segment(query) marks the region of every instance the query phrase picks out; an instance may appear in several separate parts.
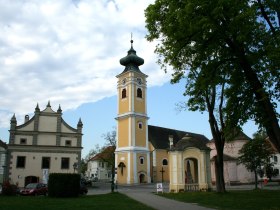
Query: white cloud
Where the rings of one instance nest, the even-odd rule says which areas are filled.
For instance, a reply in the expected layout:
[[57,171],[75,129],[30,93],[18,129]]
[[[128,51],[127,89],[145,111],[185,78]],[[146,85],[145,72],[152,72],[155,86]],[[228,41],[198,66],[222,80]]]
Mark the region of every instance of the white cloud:
[[8,127],[10,118],[14,112],[20,117],[33,111],[37,103],[44,105],[49,99],[55,108],[61,103],[63,110],[74,109],[84,103],[91,102],[116,94],[116,76],[125,68],[119,64],[119,59],[125,56],[130,47],[130,33],[133,32],[134,48],[139,56],[145,59],[145,65],[140,67],[143,72],[149,75],[149,86],[161,85],[170,79],[156,64],[156,56],[153,51],[155,46],[145,40],[145,25],[144,10],[153,0],[110,0],[106,1],[98,0],[51,0],[39,1],[35,0],[23,1],[10,1],[0,0],[0,27],[2,28],[0,36],[0,63],[1,67],[0,82],[0,98],[1,102],[0,117],[0,127]]

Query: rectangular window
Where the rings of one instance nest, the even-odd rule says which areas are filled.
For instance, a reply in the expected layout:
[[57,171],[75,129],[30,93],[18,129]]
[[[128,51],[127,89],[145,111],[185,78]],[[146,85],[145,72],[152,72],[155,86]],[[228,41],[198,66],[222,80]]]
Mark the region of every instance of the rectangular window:
[[71,140],[66,140],[65,142],[65,146],[71,146]]
[[69,169],[69,167],[70,159],[68,158],[61,158],[61,169]]
[[49,169],[50,167],[50,157],[42,157],[42,169]]
[[25,163],[26,157],[24,156],[18,156],[17,159],[16,167],[19,168],[25,168]]
[[25,138],[20,138],[20,144],[26,144],[27,143],[27,139]]
[[278,160],[277,156],[274,156],[274,162],[275,164],[279,161]]

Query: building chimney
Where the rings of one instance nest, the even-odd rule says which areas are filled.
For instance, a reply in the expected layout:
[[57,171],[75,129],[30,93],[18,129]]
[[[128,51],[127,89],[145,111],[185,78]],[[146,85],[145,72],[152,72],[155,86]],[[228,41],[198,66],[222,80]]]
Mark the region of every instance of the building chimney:
[[24,123],[28,122],[29,120],[29,115],[25,115],[25,119]]
[[169,138],[170,150],[173,146],[173,135],[169,135]]

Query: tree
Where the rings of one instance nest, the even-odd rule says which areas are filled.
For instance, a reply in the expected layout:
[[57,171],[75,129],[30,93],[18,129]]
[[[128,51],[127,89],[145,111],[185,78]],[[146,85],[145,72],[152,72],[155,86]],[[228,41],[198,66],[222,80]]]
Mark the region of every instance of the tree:
[[[279,51],[279,28],[274,18],[278,7],[271,4],[263,5],[262,1],[208,0],[156,0],[154,4],[149,5],[145,11],[146,21],[146,27],[148,31],[147,39],[151,41],[156,40],[158,43],[155,51],[159,56],[158,62],[165,71],[171,66],[174,71],[172,81],[174,83],[186,78],[186,88],[185,95],[190,96],[187,103],[189,110],[208,111],[211,130],[217,151],[216,175],[218,179],[218,191],[223,193],[224,189],[222,166],[224,141],[234,128],[240,127],[250,118],[255,120],[266,128],[268,135],[275,146],[280,152],[280,131],[275,109],[276,105],[275,101],[279,101]],[[276,2],[268,0],[269,3]],[[260,9],[265,6],[265,10]],[[271,24],[267,25],[268,20]]]
[[83,158],[82,157],[80,164],[80,170],[81,174],[83,174],[84,175],[87,170],[87,161]]
[[[216,187],[218,192],[225,192],[224,174],[223,155],[224,146],[227,136],[229,140],[229,134],[233,134],[233,131],[226,125],[227,117],[224,113],[223,110],[225,102],[224,92],[224,88],[225,82],[224,78],[219,78],[219,84],[215,85],[210,84],[205,77],[201,76],[205,70],[203,68],[199,71],[194,69],[189,72],[187,80],[185,95],[189,95],[189,99],[187,103],[182,105],[181,108],[187,108],[192,111],[199,111],[203,112],[207,110],[209,117],[209,122],[215,145],[217,154],[214,159],[216,180]],[[171,81],[175,83],[174,79]]]
[[91,158],[95,156],[98,156],[98,159],[102,161],[102,162],[106,162],[111,167],[112,181],[112,193],[114,190],[114,185],[115,165],[115,154],[114,154],[116,147],[116,130],[115,127],[113,131],[102,134],[102,138],[106,139],[105,140],[105,142],[104,146],[100,147],[99,144],[96,144],[94,149],[90,150],[89,154],[85,157],[87,163],[90,159]]
[[114,192],[114,186],[115,168],[115,152],[114,154],[116,147],[116,130],[114,127],[114,130],[105,134],[103,134],[103,138],[104,138],[106,142],[105,143],[106,146],[111,148],[111,150],[107,150],[111,153],[109,154],[108,155],[108,159],[106,160],[111,166],[112,181],[111,182],[111,192]]
[[240,156],[238,158],[238,164],[242,163],[249,171],[254,172],[255,178],[255,187],[257,190],[258,180],[257,176],[258,172],[263,172],[263,168],[271,167],[271,165],[270,158],[273,153],[270,143],[266,141],[264,135],[258,133],[254,135],[254,139],[250,141],[244,145],[243,146],[239,152]]
[[274,164],[275,163],[268,163],[270,164],[266,165],[265,170],[267,178],[271,181],[272,177],[274,177],[278,175],[278,171],[277,171],[273,168]]
[[280,130],[277,118],[276,106],[280,99],[280,91],[279,72],[280,62],[279,58],[280,52],[280,33],[277,18],[279,14],[279,1],[273,0],[262,1],[244,0],[240,1],[230,0],[156,0],[154,4],[149,5],[145,11],[146,21],[146,27],[148,31],[147,39],[151,41],[158,40],[155,52],[159,55],[159,62],[165,70],[170,66],[174,69],[173,78],[175,82],[186,77],[190,79],[189,72],[198,71],[199,75],[193,79],[204,77],[210,87],[220,84],[220,78],[224,79],[226,84],[224,92],[227,100],[224,110],[229,127],[241,126],[249,119],[253,119],[265,128],[270,140],[280,153]]
[[85,161],[88,162],[90,159],[91,158],[102,151],[103,149],[104,148],[99,146],[101,145],[97,144],[96,143],[95,148],[91,149],[89,152],[85,157]]

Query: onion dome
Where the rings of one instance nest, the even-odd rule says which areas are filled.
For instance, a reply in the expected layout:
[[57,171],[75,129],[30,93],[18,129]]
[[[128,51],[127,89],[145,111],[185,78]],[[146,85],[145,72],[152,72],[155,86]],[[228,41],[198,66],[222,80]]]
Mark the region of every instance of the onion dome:
[[130,71],[134,71],[141,72],[139,68],[139,66],[144,64],[144,59],[141,58],[136,55],[136,51],[133,48],[133,40],[131,40],[131,47],[129,51],[128,52],[127,56],[120,59],[120,64],[124,66],[125,66],[125,68],[123,72]]

